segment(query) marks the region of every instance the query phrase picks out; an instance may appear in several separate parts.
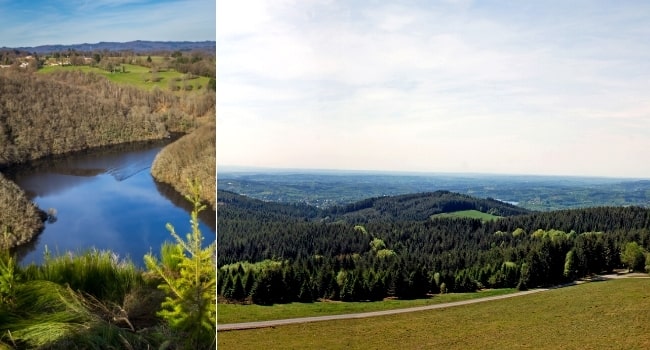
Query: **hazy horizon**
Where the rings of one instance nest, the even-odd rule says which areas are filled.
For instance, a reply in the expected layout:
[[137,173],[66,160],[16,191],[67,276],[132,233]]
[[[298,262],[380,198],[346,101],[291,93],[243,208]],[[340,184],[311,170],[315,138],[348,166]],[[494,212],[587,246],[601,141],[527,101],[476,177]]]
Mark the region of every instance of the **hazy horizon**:
[[125,42],[137,40],[156,41],[194,41],[215,40],[216,18],[215,0],[97,0],[93,1],[81,0],[64,0],[55,2],[39,0],[31,2],[0,0],[3,25],[0,29],[0,47],[16,48],[21,47],[32,47],[46,45],[69,45],[104,42]]
[[650,100],[646,98],[650,80],[649,3],[573,2],[502,2],[486,4],[472,1],[396,2],[389,3],[330,1],[302,3],[254,0],[217,3],[217,52],[219,61],[217,155],[219,164],[286,168],[351,169],[386,171],[514,174],[636,178],[650,178],[649,150],[650,144]]
[[249,173],[268,174],[272,173],[317,174],[365,174],[390,175],[394,174],[399,175],[428,176],[448,176],[452,177],[461,176],[494,177],[513,177],[566,178],[601,179],[621,180],[625,181],[646,180],[650,181],[650,177],[601,176],[595,175],[575,175],[553,174],[513,173],[464,172],[426,171],[392,170],[360,169],[313,168],[275,167],[228,165],[222,164],[217,166],[217,173]]
[[104,41],[86,42],[82,42],[66,44],[54,43],[50,43],[35,45],[24,46],[6,47],[7,48],[33,48],[45,46],[68,46],[91,45],[95,45],[103,43],[119,43],[142,42],[189,42],[193,43],[208,42],[216,42],[213,40],[155,40],[137,39],[132,40],[118,41]]

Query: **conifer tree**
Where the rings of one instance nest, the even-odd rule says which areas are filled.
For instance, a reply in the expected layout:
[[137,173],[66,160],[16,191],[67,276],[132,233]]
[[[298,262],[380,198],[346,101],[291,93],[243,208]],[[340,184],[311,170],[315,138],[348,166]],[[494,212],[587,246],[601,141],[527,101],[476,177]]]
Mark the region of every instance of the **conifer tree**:
[[302,283],[298,296],[298,301],[305,303],[309,303],[313,302],[312,287],[310,281],[305,279]]
[[233,285],[233,289],[231,294],[231,298],[235,300],[242,301],[246,296],[245,290],[241,279],[241,275],[237,274],[234,280]]
[[166,299],[162,304],[162,310],[157,313],[168,322],[172,329],[181,332],[187,342],[187,346],[195,349],[213,346],[216,330],[216,267],[213,257],[215,249],[214,243],[206,248],[202,248],[203,237],[199,229],[198,213],[205,208],[200,199],[200,185],[190,181],[191,194],[186,197],[193,205],[190,221],[192,232],[188,233],[185,240],[178,235],[171,224],[167,224],[167,228],[176,241],[179,249],[166,251],[172,254],[179,254],[178,271],[170,271],[151,254],[147,254],[144,258],[147,268],[162,278],[164,282],[158,287],[166,292]]
[[255,282],[255,276],[252,270],[250,268],[245,275],[244,284],[244,289],[245,297],[249,297]]
[[221,295],[228,299],[232,299],[232,293],[234,285],[234,282],[230,273],[223,273],[227,276],[224,277],[224,282],[221,291]]

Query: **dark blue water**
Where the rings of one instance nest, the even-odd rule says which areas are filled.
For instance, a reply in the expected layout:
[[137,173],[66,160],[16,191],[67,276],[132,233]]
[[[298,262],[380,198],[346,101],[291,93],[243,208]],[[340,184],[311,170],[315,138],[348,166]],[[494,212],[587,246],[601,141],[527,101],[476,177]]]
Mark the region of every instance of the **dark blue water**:
[[[189,215],[191,208],[188,202],[167,185],[156,183],[150,173],[150,168],[155,156],[163,146],[162,144],[141,144],[103,149],[58,159],[38,162],[8,171],[7,175],[26,191],[42,210],[53,208],[56,212],[56,221],[46,223],[45,229],[34,241],[18,250],[22,265],[42,262],[46,246],[52,255],[81,252],[88,249],[111,250],[121,258],[128,258],[139,266],[143,266],[143,256],[150,251],[158,255],[162,242],[174,240],[165,227],[166,223],[171,223],[182,238],[191,231]],[[214,210],[206,210],[200,217],[200,227],[206,245],[216,240],[216,216]]]

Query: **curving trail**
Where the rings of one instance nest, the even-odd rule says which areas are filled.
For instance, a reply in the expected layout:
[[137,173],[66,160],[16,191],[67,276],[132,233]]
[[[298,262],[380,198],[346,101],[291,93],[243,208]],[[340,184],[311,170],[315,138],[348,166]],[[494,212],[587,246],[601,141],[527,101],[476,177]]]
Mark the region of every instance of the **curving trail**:
[[641,278],[649,278],[647,274],[625,274],[623,275],[615,274],[598,276],[590,280],[574,282],[554,287],[535,289],[508,294],[453,302],[445,303],[416,307],[388,310],[370,312],[347,314],[307,317],[277,320],[225,324],[217,325],[217,332],[273,327],[284,325],[326,321],[348,319],[356,319],[397,314],[422,311],[447,308],[497,300],[511,298],[575,285],[597,280],[601,281],[605,280],[632,277]]
[[474,299],[445,303],[415,307],[361,313],[333,315],[309,317],[275,320],[239,323],[217,325],[217,332],[224,331],[240,330],[258,328],[273,327],[283,325],[324,321],[347,319],[354,319],[381,316],[429,310],[446,308],[477,303],[521,296],[548,290],[549,289],[534,289],[532,290],[524,291],[508,294]]

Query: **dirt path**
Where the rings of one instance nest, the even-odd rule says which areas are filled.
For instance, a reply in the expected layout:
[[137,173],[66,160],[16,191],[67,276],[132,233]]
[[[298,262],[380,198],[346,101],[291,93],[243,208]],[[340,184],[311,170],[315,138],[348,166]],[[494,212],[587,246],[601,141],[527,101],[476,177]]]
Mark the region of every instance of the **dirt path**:
[[275,320],[227,324],[217,324],[217,332],[272,327],[284,325],[335,320],[364,318],[389,315],[429,310],[447,308],[484,302],[510,298],[527,295],[559,288],[566,287],[598,280],[599,281],[622,278],[633,277],[649,278],[647,274],[627,274],[623,275],[614,274],[601,276],[585,281],[578,281],[562,285],[549,288],[542,288],[502,295],[445,303],[416,307],[359,313],[334,315],[309,317]]
[[309,317],[275,320],[240,323],[226,324],[217,324],[217,331],[226,331],[259,328],[271,327],[283,325],[334,320],[363,318],[380,316],[404,313],[446,308],[483,302],[509,298],[535,293],[543,291],[548,289],[535,289],[526,291],[502,295],[445,303],[416,307],[369,312],[348,314]]

